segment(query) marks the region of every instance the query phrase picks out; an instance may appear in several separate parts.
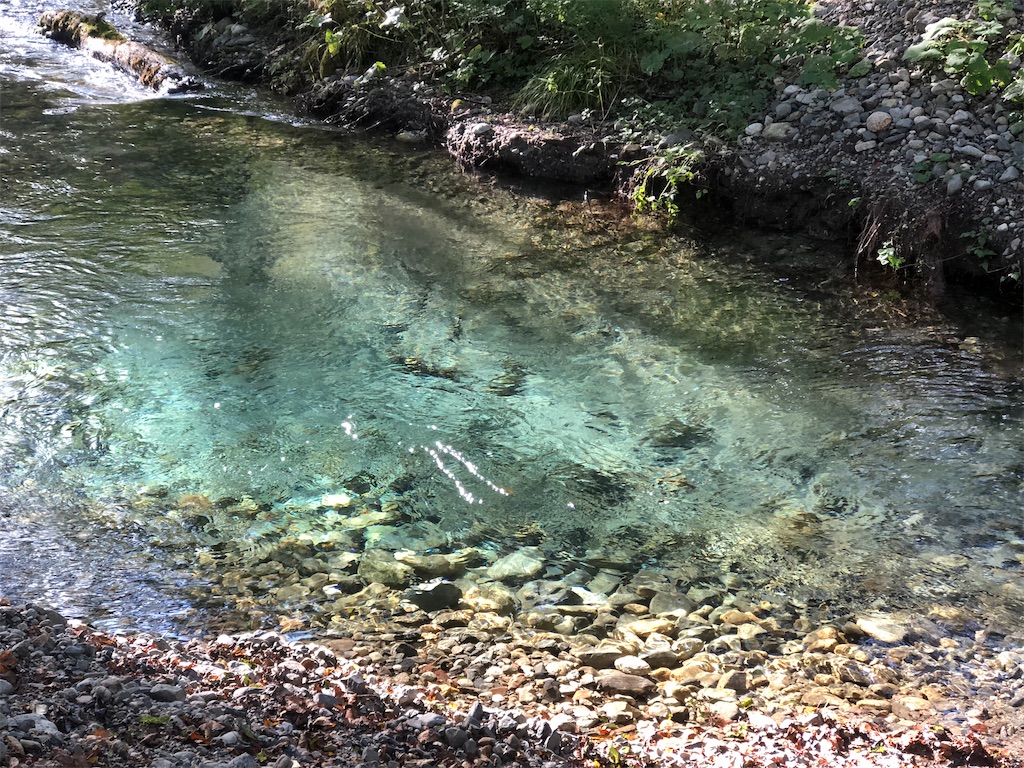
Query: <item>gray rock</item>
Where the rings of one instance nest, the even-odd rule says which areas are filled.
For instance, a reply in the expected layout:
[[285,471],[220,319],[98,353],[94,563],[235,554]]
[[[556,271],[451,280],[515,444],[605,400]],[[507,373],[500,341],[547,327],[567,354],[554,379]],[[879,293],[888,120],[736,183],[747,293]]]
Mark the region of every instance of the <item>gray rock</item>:
[[[958,174],[953,174],[947,182],[946,194],[950,196],[957,194],[963,188],[963,178]],[[865,633],[870,634],[870,631]]]
[[163,684],[156,684],[148,692],[150,697],[155,701],[167,703],[185,700],[186,696],[185,690],[178,686]]
[[839,115],[845,117],[862,111],[860,102],[857,98],[850,96],[846,96],[836,100],[831,105],[829,109]]
[[8,681],[0,678],[0,696],[5,696],[11,694],[14,690],[14,686]]
[[766,139],[776,141],[786,139],[790,132],[791,126],[787,123],[777,122],[765,127],[761,135]]
[[989,190],[993,185],[993,181],[990,179],[979,179],[974,182],[973,187],[974,190],[979,192]]
[[450,747],[457,749],[462,748],[468,739],[468,734],[466,730],[460,727],[450,727],[445,730],[445,740]]
[[40,734],[44,734],[48,736],[53,736],[62,737],[59,728],[51,721],[42,715],[33,713],[11,716],[8,721],[8,727],[13,730],[17,730],[29,733],[34,731]]
[[231,730],[233,731],[228,731],[217,737],[213,740],[225,747],[232,748],[243,746],[246,743],[244,737],[237,731]]
[[971,144],[964,144],[966,145],[959,146],[955,148],[955,152],[975,159],[981,159],[985,153],[979,148]]
[[483,122],[473,124],[470,128],[470,132],[475,136],[480,137],[488,135],[493,131],[493,127],[490,123]]
[[764,128],[763,124],[759,122],[748,124],[745,129],[745,135],[753,137],[761,134]]
[[473,704],[466,716],[464,723],[465,727],[473,728],[478,727],[482,724],[485,713],[484,705],[478,701]]
[[260,768],[259,764],[255,757],[249,754],[245,754],[235,757],[226,764],[227,768]]
[[597,681],[598,688],[604,692],[614,695],[618,694],[632,696],[645,696],[653,692],[657,686],[652,680],[636,675],[628,674],[618,671],[606,670],[601,673]]
[[1020,172],[1015,166],[1009,166],[1000,176],[998,180],[1001,183],[1006,183],[1018,180],[1020,177]]
[[419,730],[438,727],[446,723],[446,719],[441,715],[434,713],[424,713],[410,718],[408,722],[409,727]]

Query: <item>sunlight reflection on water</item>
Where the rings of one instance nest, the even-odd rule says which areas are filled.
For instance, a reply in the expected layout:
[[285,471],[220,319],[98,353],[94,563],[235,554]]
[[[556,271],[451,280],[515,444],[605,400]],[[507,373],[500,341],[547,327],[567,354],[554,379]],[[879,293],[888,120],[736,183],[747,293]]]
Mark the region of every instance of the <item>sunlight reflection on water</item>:
[[[59,590],[57,558],[38,558],[42,582],[28,572],[0,587],[45,595],[90,612],[124,607],[147,557],[186,562],[196,554],[272,551],[290,537],[330,551],[375,547],[436,552],[475,544],[493,555],[526,542],[552,560],[630,568],[703,569],[704,579],[739,571],[756,584],[825,600],[982,600],[1007,606],[1021,571],[1022,387],[992,362],[1020,351],[995,332],[977,348],[948,325],[865,325],[834,296],[742,272],[672,239],[654,241],[627,225],[561,228],[544,203],[494,192],[485,203],[471,180],[448,175],[430,158],[393,154],[342,136],[235,114],[221,97],[145,101],[129,83],[89,64],[81,80],[68,80],[66,54],[21,38],[2,58],[9,198],[0,214],[0,270],[5,308],[0,366],[2,491],[25,542],[74,529],[78,520],[120,531],[139,551],[121,562],[88,538],[73,542],[75,570],[101,569],[106,583]],[[352,498],[352,508],[324,509],[324,497]],[[0,560],[20,558],[12,537]],[[158,612],[155,599],[132,610]]]

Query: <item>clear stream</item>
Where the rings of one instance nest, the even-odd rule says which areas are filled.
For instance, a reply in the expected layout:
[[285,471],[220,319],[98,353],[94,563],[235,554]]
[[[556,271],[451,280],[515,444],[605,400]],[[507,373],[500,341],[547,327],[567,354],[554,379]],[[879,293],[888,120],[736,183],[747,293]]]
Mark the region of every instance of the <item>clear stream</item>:
[[[549,558],[549,575],[581,568],[648,569],[694,581],[729,578],[821,605],[884,608],[956,603],[981,610],[987,619],[1017,631],[1024,602],[1024,446],[1020,320],[977,305],[963,319],[905,319],[838,284],[808,286],[779,272],[743,266],[748,260],[826,264],[837,258],[795,240],[660,238],[584,205],[517,196],[455,173],[444,158],[385,147],[286,117],[286,110],[246,90],[220,85],[194,96],[154,97],[105,65],[49,42],[32,29],[43,2],[0,2],[0,594],[44,601],[113,629],[201,630],[207,611],[188,596],[204,590],[203,552],[268,548],[284,536],[327,542],[347,511],[324,508],[322,496],[344,494],[366,510],[402,509],[401,519],[375,529],[372,546],[443,552],[471,543],[497,555],[529,542]],[[256,504],[259,515],[220,514],[226,499]]]

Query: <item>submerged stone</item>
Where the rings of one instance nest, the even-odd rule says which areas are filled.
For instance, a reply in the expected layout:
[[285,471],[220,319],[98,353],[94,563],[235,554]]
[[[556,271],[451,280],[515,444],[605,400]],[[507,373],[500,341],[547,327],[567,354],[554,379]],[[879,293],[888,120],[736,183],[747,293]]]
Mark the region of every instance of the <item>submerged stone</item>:
[[415,585],[405,592],[405,598],[423,610],[429,613],[443,609],[456,607],[462,596],[462,590],[454,583],[441,579],[436,579],[431,581]]
[[463,575],[469,567],[477,565],[483,561],[483,557],[479,551],[471,548],[447,554],[439,554],[421,555],[413,552],[401,551],[395,553],[395,558],[401,562],[406,563],[419,573],[429,576],[442,577],[455,577]]
[[409,584],[412,579],[414,572],[411,567],[396,560],[391,552],[375,549],[366,551],[363,555],[358,568],[358,575],[366,581],[372,583],[377,583],[392,587],[404,587]]
[[540,555],[540,551],[535,548],[526,548],[512,553],[501,558],[489,567],[486,572],[488,577],[497,581],[524,581],[532,578],[540,574],[544,567],[544,561]]

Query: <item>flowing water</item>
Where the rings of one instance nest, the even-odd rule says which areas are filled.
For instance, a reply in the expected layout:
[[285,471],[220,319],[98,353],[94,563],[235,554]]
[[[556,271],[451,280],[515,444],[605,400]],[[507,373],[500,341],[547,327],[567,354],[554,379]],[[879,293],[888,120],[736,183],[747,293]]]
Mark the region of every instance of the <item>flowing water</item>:
[[[401,152],[286,118],[268,99],[223,85],[189,96],[155,97],[101,63],[51,44],[31,29],[43,3],[0,0],[0,524],[0,593],[41,600],[111,627],[190,631],[211,620],[201,596],[230,569],[256,580],[285,544],[352,563],[363,549],[447,552],[470,546],[492,558],[524,545],[544,556],[550,576],[581,579],[602,569],[654,572],[686,583],[735,581],[836,609],[961,604],[1016,627],[1024,599],[1024,453],[1019,319],[979,308],[969,321],[901,319],[896,311],[871,310],[883,300],[743,266],[755,258],[740,237],[724,242],[655,237],[599,209],[509,193],[454,173],[447,161],[425,152]],[[836,261],[795,240],[777,239],[771,249],[780,262]],[[312,605],[309,595],[270,591],[260,600],[269,613]]]

